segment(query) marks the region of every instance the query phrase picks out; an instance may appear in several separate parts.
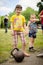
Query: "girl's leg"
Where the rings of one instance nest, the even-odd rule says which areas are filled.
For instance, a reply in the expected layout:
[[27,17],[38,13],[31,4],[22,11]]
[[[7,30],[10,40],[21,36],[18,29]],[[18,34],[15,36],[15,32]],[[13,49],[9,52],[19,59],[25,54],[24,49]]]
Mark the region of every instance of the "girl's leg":
[[13,48],[17,48],[18,38],[17,32],[15,31],[14,30],[13,42]]
[[22,51],[24,52],[25,56],[28,56],[26,57],[31,56],[27,53],[26,52],[26,43],[25,39],[24,34],[23,32],[20,32],[20,36],[22,43]]
[[[14,31],[13,35],[12,33],[13,39],[12,38],[13,42],[12,47],[14,50],[14,48],[18,48],[17,47],[18,36],[16,31]],[[12,59],[12,54],[11,57]]]

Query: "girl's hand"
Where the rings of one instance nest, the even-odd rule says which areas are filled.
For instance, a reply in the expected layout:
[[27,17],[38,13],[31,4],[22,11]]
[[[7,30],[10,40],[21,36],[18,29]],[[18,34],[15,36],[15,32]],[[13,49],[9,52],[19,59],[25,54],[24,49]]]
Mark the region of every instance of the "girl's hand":
[[39,16],[42,17],[43,17],[43,15]]
[[27,35],[28,35],[29,32],[28,27],[26,27],[24,32],[26,36]]

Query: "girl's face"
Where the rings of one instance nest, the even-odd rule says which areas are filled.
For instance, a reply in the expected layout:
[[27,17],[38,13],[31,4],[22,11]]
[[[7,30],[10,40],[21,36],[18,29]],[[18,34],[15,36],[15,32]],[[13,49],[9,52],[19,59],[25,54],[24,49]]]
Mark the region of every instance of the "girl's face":
[[36,17],[35,15],[31,15],[30,18],[31,22],[35,22],[33,21],[37,18]]
[[22,11],[20,8],[16,8],[15,12],[16,12],[17,15],[21,14],[21,10]]

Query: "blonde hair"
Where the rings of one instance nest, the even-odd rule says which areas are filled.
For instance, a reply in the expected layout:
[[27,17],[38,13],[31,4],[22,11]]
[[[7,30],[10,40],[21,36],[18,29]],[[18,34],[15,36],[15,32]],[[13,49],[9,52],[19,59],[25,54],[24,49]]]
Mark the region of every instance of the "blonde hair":
[[36,15],[35,14],[31,14],[30,16],[30,20],[36,18]]

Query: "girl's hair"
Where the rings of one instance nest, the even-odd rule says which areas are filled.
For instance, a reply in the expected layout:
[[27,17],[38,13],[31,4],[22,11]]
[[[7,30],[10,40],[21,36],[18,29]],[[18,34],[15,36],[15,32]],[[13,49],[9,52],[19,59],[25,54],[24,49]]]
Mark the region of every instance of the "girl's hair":
[[15,10],[18,8],[22,10],[22,6],[20,5],[16,5]]

